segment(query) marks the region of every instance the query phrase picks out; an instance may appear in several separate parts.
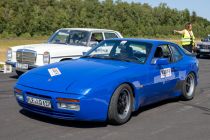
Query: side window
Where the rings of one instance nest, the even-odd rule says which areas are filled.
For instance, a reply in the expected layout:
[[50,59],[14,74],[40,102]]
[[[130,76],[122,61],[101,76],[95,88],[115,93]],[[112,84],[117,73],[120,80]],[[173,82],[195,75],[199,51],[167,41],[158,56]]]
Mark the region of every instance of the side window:
[[153,60],[154,61],[158,58],[168,58],[169,62],[172,62],[171,53],[168,45],[160,45],[162,46],[158,46],[155,52]]
[[170,58],[171,57],[171,53],[168,45],[164,45],[162,46],[161,46],[163,50],[163,57],[166,58]]
[[105,39],[118,38],[118,36],[114,33],[110,33],[106,32],[104,33]]
[[177,49],[175,46],[170,46],[172,53],[172,58],[173,62],[176,62],[180,60],[181,58],[182,60],[182,55],[181,54]]
[[92,33],[91,40],[92,41],[97,42],[101,42],[103,39],[103,34],[101,33]]

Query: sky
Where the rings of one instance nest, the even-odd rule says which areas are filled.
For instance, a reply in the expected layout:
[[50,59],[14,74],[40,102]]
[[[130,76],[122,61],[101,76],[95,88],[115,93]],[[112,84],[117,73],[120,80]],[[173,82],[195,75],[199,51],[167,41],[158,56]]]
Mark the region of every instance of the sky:
[[134,1],[132,2],[148,3],[148,4],[153,7],[157,6],[161,3],[165,3],[171,8],[175,8],[179,10],[183,10],[187,8],[190,12],[195,11],[197,15],[197,16],[201,16],[201,17],[205,18],[210,21],[210,0],[123,0],[129,2],[130,2]]

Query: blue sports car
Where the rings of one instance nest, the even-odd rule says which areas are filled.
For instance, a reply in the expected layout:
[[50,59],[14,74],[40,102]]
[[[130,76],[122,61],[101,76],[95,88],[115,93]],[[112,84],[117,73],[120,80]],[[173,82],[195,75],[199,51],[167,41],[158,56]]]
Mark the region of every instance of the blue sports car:
[[136,111],[143,106],[167,99],[180,97],[185,100],[189,100],[193,99],[198,81],[198,61],[195,56],[190,53],[176,44],[169,42],[157,40],[141,39],[127,39],[116,39],[106,40],[100,43],[94,48],[88,52],[82,57],[76,60],[69,60],[52,64],[31,70],[20,77],[15,86],[14,91],[17,101],[21,107],[29,111],[55,118],[70,120],[95,121],[108,121],[112,124],[122,124],[127,122],[131,116],[132,112]]

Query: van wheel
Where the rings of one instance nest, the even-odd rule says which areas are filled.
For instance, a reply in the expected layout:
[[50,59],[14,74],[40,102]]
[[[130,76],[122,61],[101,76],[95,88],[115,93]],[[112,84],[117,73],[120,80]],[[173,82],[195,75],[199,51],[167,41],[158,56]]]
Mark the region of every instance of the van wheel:
[[115,124],[118,125],[126,123],[129,119],[130,119],[133,108],[133,93],[131,87],[127,84],[122,84],[116,89],[111,99],[110,105],[109,106],[108,115],[108,119],[111,124]]

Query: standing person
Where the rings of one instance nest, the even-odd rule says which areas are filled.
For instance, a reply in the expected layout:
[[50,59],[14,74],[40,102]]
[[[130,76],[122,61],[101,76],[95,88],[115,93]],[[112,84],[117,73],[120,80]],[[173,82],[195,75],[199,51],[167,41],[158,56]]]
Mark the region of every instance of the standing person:
[[187,24],[186,22],[185,29],[181,31],[174,30],[174,33],[178,33],[182,35],[181,43],[183,47],[184,48],[190,52],[192,53],[194,49],[195,45],[195,39],[192,29],[192,23],[188,22]]

